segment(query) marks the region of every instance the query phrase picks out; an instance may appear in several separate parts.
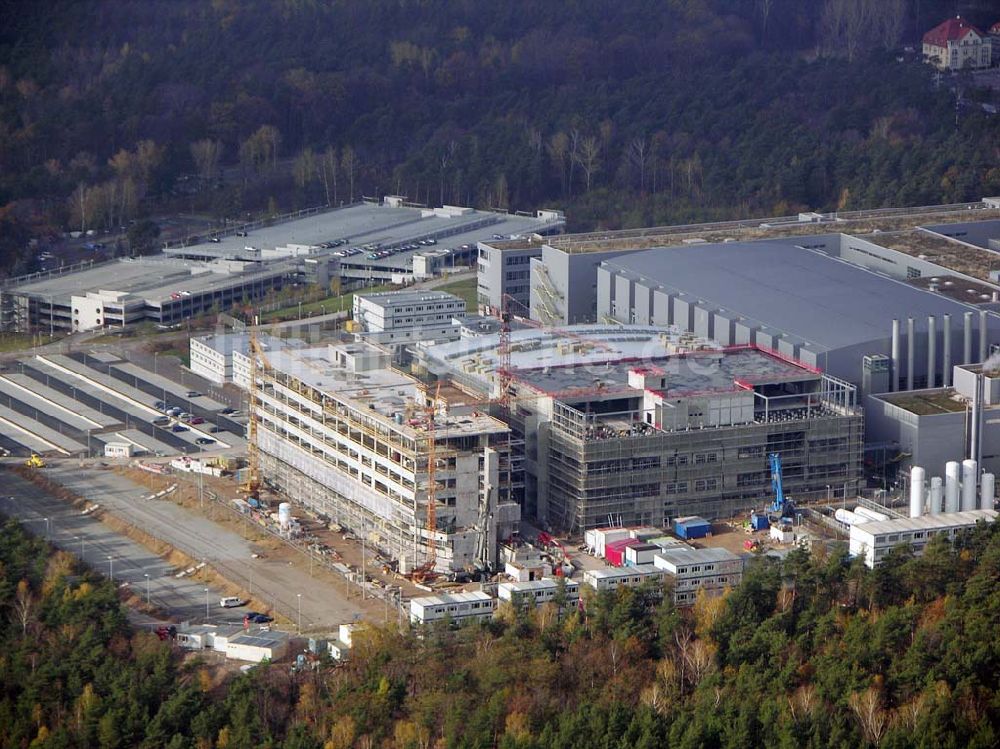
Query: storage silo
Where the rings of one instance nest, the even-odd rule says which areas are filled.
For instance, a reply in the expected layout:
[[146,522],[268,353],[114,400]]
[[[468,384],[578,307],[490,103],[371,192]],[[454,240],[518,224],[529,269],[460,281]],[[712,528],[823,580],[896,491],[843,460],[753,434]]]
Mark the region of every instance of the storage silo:
[[943,483],[941,478],[935,476],[930,479],[930,484],[928,502],[928,510],[930,515],[939,515],[942,511],[943,487]]
[[993,510],[995,502],[995,475],[992,473],[984,473],[981,478],[980,510]]
[[960,474],[961,466],[957,461],[948,461],[945,467],[945,513],[953,513],[959,511]]
[[910,518],[920,517],[923,513],[925,472],[924,468],[917,466],[912,466],[910,474]]
[[978,465],[975,459],[964,459],[962,463],[961,509],[961,511],[971,511],[976,509]]

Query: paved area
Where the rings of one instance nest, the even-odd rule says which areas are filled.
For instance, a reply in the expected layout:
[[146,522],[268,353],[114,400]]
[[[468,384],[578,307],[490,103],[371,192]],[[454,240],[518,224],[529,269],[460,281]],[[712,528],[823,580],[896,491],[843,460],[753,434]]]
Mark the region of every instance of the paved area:
[[[118,584],[126,583],[145,599],[148,592],[151,603],[180,620],[205,621],[205,586],[194,580],[174,578],[175,570],[166,562],[138,543],[113,530],[91,515],[84,515],[70,504],[47,493],[35,485],[10,472],[2,472],[3,491],[0,495],[0,512],[20,520],[33,533],[47,536],[54,545],[74,554],[103,574],[112,576]],[[238,618],[231,615],[220,615],[218,603],[221,593],[209,587],[208,595],[210,619],[230,621]]]
[[252,555],[262,550],[238,534],[166,500],[148,500],[149,490],[110,470],[80,469],[78,463],[67,461],[60,464],[49,464],[49,477],[60,482],[82,496],[93,497],[111,512],[177,548],[193,558],[204,560],[224,576],[253,594],[252,607],[277,610],[292,621],[297,621],[301,593],[301,613],[303,629],[326,629],[351,620],[363,613],[356,600],[348,600],[344,584],[328,583],[287,562],[269,558],[268,554],[255,559]]

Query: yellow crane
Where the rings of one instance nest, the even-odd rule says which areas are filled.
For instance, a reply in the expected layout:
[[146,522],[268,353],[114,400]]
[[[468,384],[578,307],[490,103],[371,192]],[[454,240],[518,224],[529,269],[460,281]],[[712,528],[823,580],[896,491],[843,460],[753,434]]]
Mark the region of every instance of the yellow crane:
[[[258,392],[258,378],[262,372],[271,371],[271,366],[257,336],[256,325],[250,327],[248,346],[250,363],[249,384],[249,393],[247,413],[248,417],[248,444],[247,448],[248,462],[248,477],[242,488],[250,495],[255,496],[259,493],[262,484],[259,459],[259,448],[257,443],[258,431],[258,417],[259,411],[257,402]],[[254,322],[258,321],[255,316]]]
[[436,536],[436,492],[437,488],[436,473],[437,452],[436,437],[436,415],[440,401],[440,382],[438,382],[433,399],[429,399],[425,406],[425,427],[427,443],[427,470],[428,476],[426,526],[428,538],[427,543],[428,552],[426,562],[412,571],[411,579],[418,581],[423,581],[437,576],[435,570],[437,549]]

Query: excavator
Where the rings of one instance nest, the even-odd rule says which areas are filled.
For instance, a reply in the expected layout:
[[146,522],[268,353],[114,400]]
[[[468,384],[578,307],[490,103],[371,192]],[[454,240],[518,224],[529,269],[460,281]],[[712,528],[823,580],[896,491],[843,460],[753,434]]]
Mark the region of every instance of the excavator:
[[40,469],[45,467],[45,462],[39,454],[33,452],[30,457],[25,461],[24,465],[29,468]]

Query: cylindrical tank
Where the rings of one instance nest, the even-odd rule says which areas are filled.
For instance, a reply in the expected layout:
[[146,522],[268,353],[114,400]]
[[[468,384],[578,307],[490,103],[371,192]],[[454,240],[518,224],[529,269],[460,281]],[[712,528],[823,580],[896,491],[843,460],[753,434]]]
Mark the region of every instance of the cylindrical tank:
[[850,526],[863,524],[870,521],[869,519],[859,515],[852,511],[841,508],[836,510],[834,516],[836,520]]
[[984,473],[981,478],[980,510],[993,510],[995,502],[995,475],[992,473]]
[[278,507],[278,520],[281,528],[286,528],[290,525],[291,519],[291,505],[286,502],[281,502]]
[[945,468],[945,513],[953,513],[959,511],[960,476],[961,466],[957,461],[947,461]]
[[861,517],[866,518],[872,521],[885,521],[891,519],[888,515],[863,507],[859,505],[854,508],[853,512]]
[[962,463],[961,511],[971,511],[976,509],[978,466],[976,461],[972,459],[965,459]]
[[910,474],[910,518],[920,517],[923,513],[925,472],[924,468],[917,466],[912,466]]
[[928,503],[929,514],[934,515],[940,514],[942,510],[943,488],[943,483],[941,477],[931,477],[930,484]]

